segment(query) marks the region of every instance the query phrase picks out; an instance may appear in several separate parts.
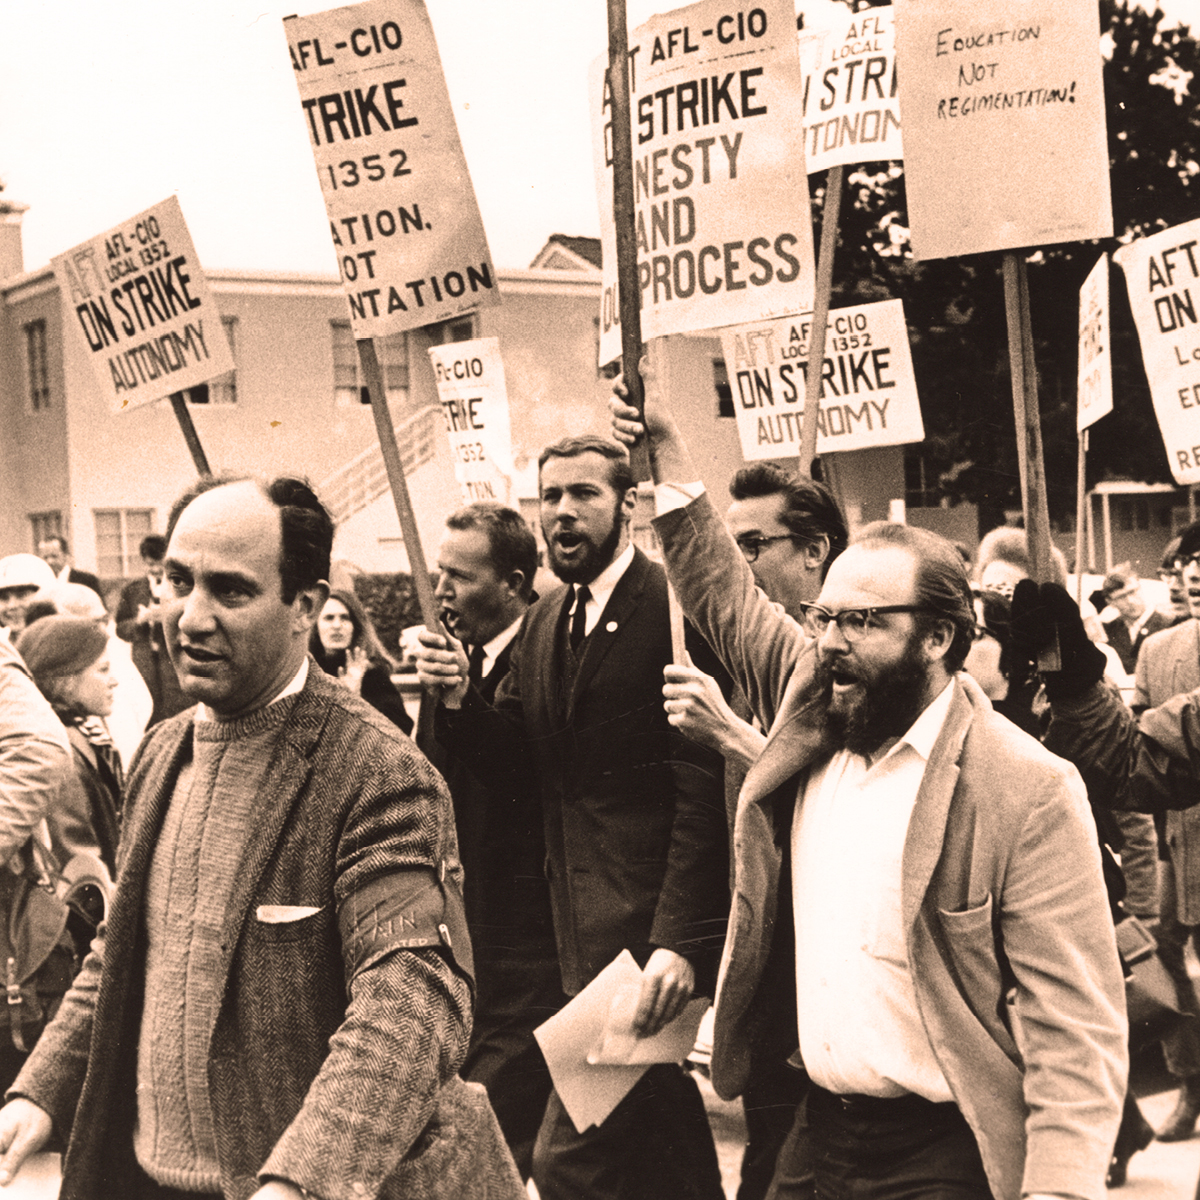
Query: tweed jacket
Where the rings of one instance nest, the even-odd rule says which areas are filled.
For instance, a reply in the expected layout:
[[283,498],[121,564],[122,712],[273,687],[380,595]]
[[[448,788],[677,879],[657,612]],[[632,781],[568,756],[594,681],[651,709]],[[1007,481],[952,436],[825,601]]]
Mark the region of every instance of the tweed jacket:
[[459,711],[438,710],[438,737],[483,778],[519,785],[533,763],[542,806],[553,921],[565,992],[574,996],[626,947],[642,964],[655,946],[685,955],[697,966],[699,990],[710,990],[728,907],[728,846],[722,787],[722,760],[671,729],[662,706],[663,667],[672,660],[664,570],[636,549],[633,562],[618,583],[584,648],[573,685],[565,695],[562,686],[566,623],[573,589],[561,585],[530,607],[493,707],[472,690]]
[[[923,776],[903,852],[902,908],[908,961],[922,1023],[956,1101],[975,1133],[993,1193],[1002,1200],[1016,1200],[1025,1192],[1061,1193],[1099,1200],[1121,1111],[1127,1071],[1124,988],[1103,881],[1095,829],[1078,772],[997,714],[968,675],[956,675],[950,709]],[[752,576],[706,496],[655,521],[674,586],[686,612],[718,652],[754,705],[776,710],[764,753],[747,775],[735,815],[735,895],[717,995],[712,1071],[717,1092],[731,1098],[746,1083],[750,1049],[780,1012],[794,1013],[785,991],[797,986],[786,874],[791,820],[808,771],[828,759],[824,722],[812,670],[814,654],[791,621],[754,587]],[[779,659],[791,664],[784,680]]]
[[[469,951],[458,893],[460,879],[449,799],[440,778],[404,736],[373,709],[309,664],[308,677],[268,764],[259,814],[232,889],[222,940],[224,981],[210,1031],[207,1080],[226,1200],[246,1200],[267,1176],[282,1176],[326,1200],[413,1196],[515,1198],[524,1195],[484,1095],[453,1078],[469,1039]],[[118,887],[107,929],[13,1088],[42,1106],[68,1138],[62,1200],[96,1200],[133,1194],[135,1090],[146,946],[142,906],[157,838],[182,765],[192,750],[192,715],[184,712],[150,732],[132,768],[119,863]],[[291,907],[297,918],[276,923],[264,907]]]
[[[1174,696],[1200,688],[1200,621],[1189,619],[1171,628],[1152,635],[1143,643],[1137,662],[1135,691],[1131,704],[1135,712],[1164,705]],[[1177,919],[1184,925],[1200,925],[1200,808],[1185,807],[1183,800],[1190,796],[1192,805],[1200,798],[1200,788],[1190,781],[1165,818],[1165,838],[1174,868]]]

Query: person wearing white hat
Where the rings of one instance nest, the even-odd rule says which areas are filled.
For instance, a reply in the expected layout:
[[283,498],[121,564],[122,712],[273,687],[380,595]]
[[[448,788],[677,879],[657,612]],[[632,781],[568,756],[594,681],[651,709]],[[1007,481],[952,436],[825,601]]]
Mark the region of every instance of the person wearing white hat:
[[42,589],[53,587],[57,581],[53,571],[46,562],[34,554],[20,553],[0,558],[0,636],[14,638],[24,629],[26,608],[34,596]]

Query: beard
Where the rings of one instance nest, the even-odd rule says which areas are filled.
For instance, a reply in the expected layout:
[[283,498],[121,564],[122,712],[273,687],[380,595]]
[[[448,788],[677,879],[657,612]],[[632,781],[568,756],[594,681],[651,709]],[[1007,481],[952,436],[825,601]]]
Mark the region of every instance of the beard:
[[[910,728],[924,708],[928,681],[928,668],[921,652],[919,637],[914,636],[909,639],[899,660],[870,674],[851,672],[845,663],[825,658],[818,658],[816,673],[826,698],[827,728],[835,746],[863,756],[873,754],[888,738],[899,737]],[[839,696],[833,693],[834,667],[841,681],[851,674],[858,684],[851,693]]]
[[543,534],[546,544],[550,568],[561,581],[570,584],[590,583],[612,562],[619,544],[623,527],[621,519],[621,502],[619,498],[613,511],[610,531],[600,543],[594,542],[590,537],[573,529],[569,531],[578,537],[583,548],[580,554],[569,562],[563,560],[556,535],[543,527]]

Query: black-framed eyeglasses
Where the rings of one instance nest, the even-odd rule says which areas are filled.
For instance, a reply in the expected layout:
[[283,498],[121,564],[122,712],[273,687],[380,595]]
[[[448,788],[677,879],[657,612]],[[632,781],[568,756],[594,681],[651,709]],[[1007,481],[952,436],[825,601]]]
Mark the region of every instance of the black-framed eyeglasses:
[[1177,575],[1182,575],[1182,573],[1189,565],[1200,564],[1200,552],[1185,556],[1177,556],[1172,560],[1171,567],[1171,573]]
[[784,535],[762,536],[749,535],[737,538],[736,542],[748,564],[756,562],[763,547],[785,540],[794,541],[798,535],[792,534]]
[[892,605],[845,609],[835,613],[817,604],[804,604],[800,606],[808,630],[817,639],[827,631],[831,623],[836,623],[843,637],[850,643],[858,641],[869,631],[879,627],[876,618],[885,614],[914,613],[924,611],[921,605]]
[[1158,572],[1158,577],[1160,581],[1167,583],[1174,581],[1181,581],[1182,577],[1182,567],[1173,566],[1168,568],[1160,568]]

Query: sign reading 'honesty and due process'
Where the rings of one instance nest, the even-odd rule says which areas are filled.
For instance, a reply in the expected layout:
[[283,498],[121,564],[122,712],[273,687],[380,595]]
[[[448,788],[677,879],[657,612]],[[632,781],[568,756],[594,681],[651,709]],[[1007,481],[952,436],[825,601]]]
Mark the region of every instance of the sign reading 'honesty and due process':
[[63,300],[67,324],[76,328],[88,353],[98,387],[114,412],[134,408],[199,385],[235,368],[215,301],[202,271],[177,198],[172,197],[54,258],[53,267]]
[[430,19],[421,0],[372,0],[284,21],[306,129],[318,172],[356,337],[376,336],[435,323],[499,301],[495,273],[453,115]]

